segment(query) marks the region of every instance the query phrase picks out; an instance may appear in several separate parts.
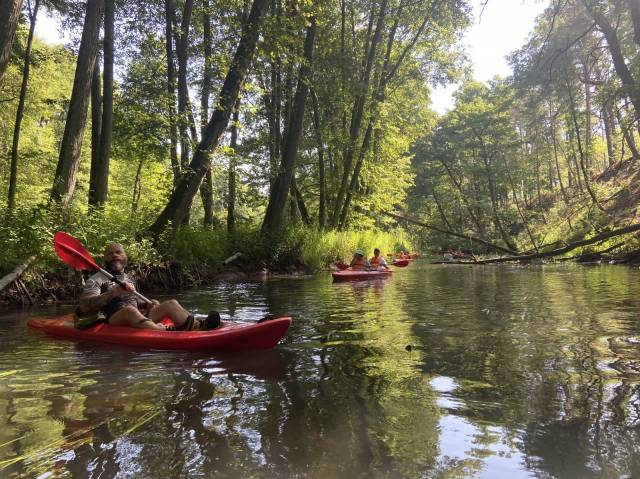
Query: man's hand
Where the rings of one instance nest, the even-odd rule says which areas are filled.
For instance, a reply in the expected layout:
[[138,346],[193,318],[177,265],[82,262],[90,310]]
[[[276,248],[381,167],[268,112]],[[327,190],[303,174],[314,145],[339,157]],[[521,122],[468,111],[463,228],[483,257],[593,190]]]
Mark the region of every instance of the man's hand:
[[135,291],[135,287],[133,283],[129,282],[125,282],[124,281],[123,286],[118,285],[117,287],[112,288],[110,292],[111,292],[113,298],[116,298],[121,296]]

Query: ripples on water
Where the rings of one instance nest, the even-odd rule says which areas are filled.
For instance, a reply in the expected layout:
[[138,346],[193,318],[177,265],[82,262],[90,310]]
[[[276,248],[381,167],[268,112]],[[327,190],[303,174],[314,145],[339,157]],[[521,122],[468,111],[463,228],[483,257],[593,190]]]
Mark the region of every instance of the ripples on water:
[[332,284],[329,275],[243,284],[223,284],[179,297],[188,308],[217,309],[235,321],[255,321],[266,313],[294,316],[295,322],[282,344],[272,351],[220,356],[198,353],[148,351],[55,340],[26,330],[26,319],[33,311],[0,317],[0,477],[500,477],[635,477],[640,475],[639,435],[640,419],[639,271],[614,267],[496,267],[434,266],[417,263],[395,272],[392,280]]

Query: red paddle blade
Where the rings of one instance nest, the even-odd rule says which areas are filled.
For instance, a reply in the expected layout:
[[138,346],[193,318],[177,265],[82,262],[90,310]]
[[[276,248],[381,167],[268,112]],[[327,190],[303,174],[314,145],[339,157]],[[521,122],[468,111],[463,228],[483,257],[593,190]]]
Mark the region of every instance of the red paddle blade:
[[337,263],[337,268],[338,266],[339,270],[344,270],[348,269],[349,265],[346,264],[342,262],[338,262],[340,263]]
[[54,248],[59,258],[67,264],[75,269],[82,270],[98,270],[99,266],[95,262],[88,251],[85,248],[79,241],[65,232],[59,231],[54,235]]

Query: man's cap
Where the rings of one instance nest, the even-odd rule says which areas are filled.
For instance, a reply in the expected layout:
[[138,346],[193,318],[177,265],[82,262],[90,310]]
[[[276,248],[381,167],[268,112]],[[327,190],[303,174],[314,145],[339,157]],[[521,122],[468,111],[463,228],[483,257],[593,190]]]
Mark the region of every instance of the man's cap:
[[356,250],[355,253],[357,255],[359,255],[364,256],[364,252],[363,251],[359,249],[360,250]]

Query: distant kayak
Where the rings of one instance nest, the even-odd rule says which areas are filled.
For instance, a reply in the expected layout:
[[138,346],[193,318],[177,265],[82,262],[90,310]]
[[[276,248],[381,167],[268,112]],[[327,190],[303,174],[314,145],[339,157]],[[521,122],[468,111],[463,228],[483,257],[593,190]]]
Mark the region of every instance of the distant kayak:
[[292,323],[292,318],[288,317],[277,318],[258,323],[236,323],[225,321],[216,329],[207,331],[169,331],[147,330],[101,323],[86,329],[76,329],[73,324],[73,314],[56,318],[33,318],[28,321],[28,326],[34,329],[43,331],[52,336],[68,339],[91,341],[154,349],[198,351],[223,351],[230,352],[273,348],[282,338]]
[[336,281],[352,281],[374,279],[382,279],[392,276],[392,270],[373,270],[369,271],[363,270],[343,270],[345,271],[332,272],[333,280]]
[[395,266],[401,267],[405,267],[408,266],[409,262],[410,262],[409,259],[396,259],[398,260],[394,260],[392,264]]

